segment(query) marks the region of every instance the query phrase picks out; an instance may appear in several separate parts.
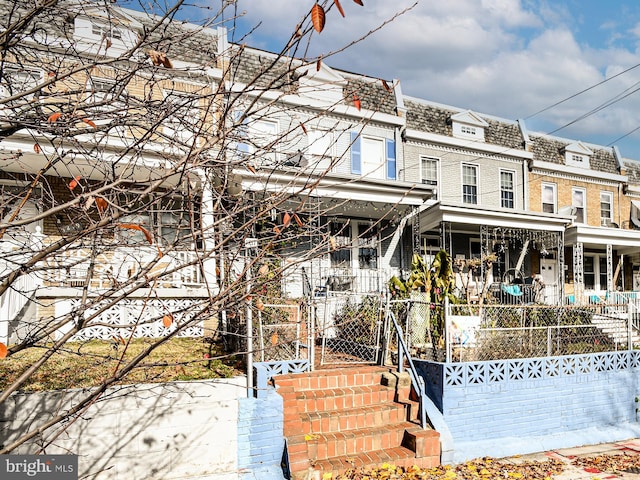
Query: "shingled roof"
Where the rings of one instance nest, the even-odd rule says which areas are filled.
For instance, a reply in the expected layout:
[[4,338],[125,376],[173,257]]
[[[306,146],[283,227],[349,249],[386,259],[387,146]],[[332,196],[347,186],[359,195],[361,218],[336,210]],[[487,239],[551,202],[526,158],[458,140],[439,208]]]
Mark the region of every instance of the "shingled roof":
[[[564,148],[576,142],[572,140],[562,139],[540,135],[530,134],[530,138],[532,145],[533,157],[534,161],[541,161],[555,163],[561,165],[565,165],[565,157]],[[609,173],[618,173],[618,163],[614,156],[613,149],[608,147],[603,147],[590,144],[587,147],[594,153],[590,157],[590,169],[594,171],[599,171]]]
[[[407,109],[407,127],[414,130],[448,136],[452,136],[451,116],[459,113],[465,110],[409,99],[405,99],[405,105]],[[490,125],[485,128],[485,143],[515,149],[524,149],[524,139],[517,123],[475,113]]]

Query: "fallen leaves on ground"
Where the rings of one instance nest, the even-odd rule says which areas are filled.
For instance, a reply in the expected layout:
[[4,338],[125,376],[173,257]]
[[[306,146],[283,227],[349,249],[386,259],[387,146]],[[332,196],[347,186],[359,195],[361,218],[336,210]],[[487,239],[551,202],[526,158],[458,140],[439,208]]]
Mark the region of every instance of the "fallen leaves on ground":
[[337,480],[472,480],[512,479],[533,480],[551,479],[553,475],[559,475],[563,470],[564,466],[563,462],[553,459],[544,462],[530,461],[515,464],[486,457],[474,460],[455,466],[447,465],[431,468],[421,468],[416,466],[408,467],[398,467],[392,464],[386,464],[373,468],[368,467],[351,469],[344,473],[329,478]]
[[590,473],[599,473],[603,472],[615,474],[625,472],[640,473],[640,455],[634,454],[620,453],[622,454],[594,456],[596,457],[579,457],[572,460],[572,464],[577,467],[581,468]]

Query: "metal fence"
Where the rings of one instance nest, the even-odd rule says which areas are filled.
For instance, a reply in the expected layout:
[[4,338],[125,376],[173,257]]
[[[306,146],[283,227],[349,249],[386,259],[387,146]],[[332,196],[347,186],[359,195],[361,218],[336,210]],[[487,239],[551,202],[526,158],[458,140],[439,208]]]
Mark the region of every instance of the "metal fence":
[[461,305],[449,305],[446,311],[447,334],[446,339],[446,360],[451,361],[478,361],[594,353],[632,349],[639,337],[632,327],[632,319],[627,308],[618,305],[607,307],[596,306],[590,307],[527,305],[518,306],[502,305],[477,306]]
[[320,364],[375,363],[378,359],[384,315],[382,299],[379,295],[373,295],[330,293],[324,297],[316,299],[315,310],[318,336],[321,345]]
[[308,328],[306,308],[297,304],[264,304],[263,310],[257,310],[257,321],[254,327],[253,357],[254,361],[263,362],[304,359],[309,358],[309,352],[312,341],[312,336]]
[[[633,349],[640,341],[638,333],[638,316],[632,305],[551,306],[547,305],[443,305],[429,303],[419,298],[392,302],[388,304],[403,327],[405,341],[414,357],[443,362],[481,361],[594,353]],[[389,351],[394,352],[395,346],[391,342]]]

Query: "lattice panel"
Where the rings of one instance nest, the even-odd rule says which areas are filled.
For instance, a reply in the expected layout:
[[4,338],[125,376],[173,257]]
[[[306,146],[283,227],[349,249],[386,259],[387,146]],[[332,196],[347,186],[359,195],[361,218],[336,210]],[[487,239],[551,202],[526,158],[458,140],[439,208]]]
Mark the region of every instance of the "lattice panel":
[[486,385],[493,385],[504,382],[535,380],[548,378],[573,376],[638,368],[640,364],[640,351],[624,351],[622,352],[610,352],[594,354],[544,358],[545,359],[531,359],[460,363],[448,364],[444,365],[444,385],[451,387],[460,387]]
[[[151,299],[147,300],[135,299],[125,299],[107,310],[94,320],[89,325],[72,337],[72,341],[83,341],[93,339],[111,340],[118,337],[127,338],[156,338],[164,336],[174,331],[180,326],[190,322],[194,314],[191,308],[198,301],[190,299]],[[203,336],[204,330],[202,320],[183,329],[177,336],[184,337],[196,337]],[[161,317],[169,313],[173,316],[173,324],[168,328],[164,328]],[[86,311],[85,316],[90,317],[101,307],[98,305]],[[71,309],[79,308],[79,300],[74,298],[71,302]]]

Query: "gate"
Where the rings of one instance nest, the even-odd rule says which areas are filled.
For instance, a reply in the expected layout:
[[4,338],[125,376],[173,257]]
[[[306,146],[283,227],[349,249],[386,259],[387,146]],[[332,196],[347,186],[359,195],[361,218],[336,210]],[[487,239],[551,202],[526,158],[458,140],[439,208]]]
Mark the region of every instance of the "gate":
[[316,297],[315,302],[315,319],[317,335],[316,343],[321,346],[320,356],[319,365],[353,364],[357,363],[374,364],[380,360],[381,342],[384,318],[383,299],[379,296],[348,293],[330,293],[324,297]]
[[308,316],[307,309],[301,304],[265,304],[263,309],[257,312],[257,323],[254,327],[254,350],[253,357],[254,361],[261,362],[306,359],[312,358],[313,337],[307,323]]

